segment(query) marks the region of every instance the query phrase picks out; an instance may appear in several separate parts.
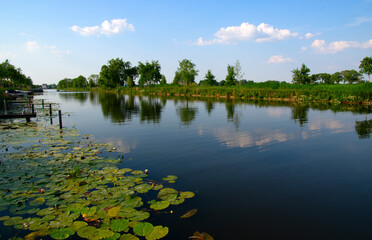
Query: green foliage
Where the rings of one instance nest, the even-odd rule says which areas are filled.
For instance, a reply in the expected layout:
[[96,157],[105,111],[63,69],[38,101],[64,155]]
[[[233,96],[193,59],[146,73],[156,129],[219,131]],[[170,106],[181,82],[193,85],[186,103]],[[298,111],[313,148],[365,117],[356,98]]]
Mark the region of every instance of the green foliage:
[[296,84],[302,85],[310,83],[310,75],[309,77],[310,69],[304,64],[302,64],[301,69],[296,69],[292,70],[292,82]]
[[73,88],[84,88],[88,86],[88,83],[85,77],[81,75],[76,78],[72,79],[71,83]]
[[121,59],[119,58],[115,58],[117,59],[113,59],[109,60],[107,65],[103,65],[101,68],[100,77],[98,81],[98,85],[104,87],[111,88],[122,87],[129,77],[133,78],[134,80],[137,76],[137,69],[136,67],[132,67],[130,62],[129,61],[125,62]]
[[226,81],[225,84],[227,86],[232,86],[237,84],[236,74],[235,67],[230,65],[228,65],[227,68],[227,74],[225,80]]
[[361,80],[361,76],[359,72],[355,70],[345,70],[341,72],[341,73],[343,77],[344,85],[347,81],[350,84],[357,82],[359,82]]
[[372,57],[365,57],[361,62],[361,64],[359,66],[360,72],[361,74],[365,74],[368,75],[369,82],[370,80],[370,76],[372,73]]
[[88,84],[90,88],[95,87],[97,87],[99,76],[98,74],[91,74],[88,78]]
[[205,76],[204,79],[205,80],[200,81],[199,85],[204,86],[217,86],[218,84],[218,83],[215,78],[216,77],[212,74],[211,70],[208,70],[208,71]]
[[139,81],[139,85],[143,86],[146,85],[159,83],[162,77],[161,72],[160,74],[161,67],[158,61],[152,61],[150,64],[149,62],[143,63],[139,62],[138,69],[138,73],[140,76]]
[[331,83],[337,83],[337,84],[341,82],[343,80],[343,76],[340,72],[336,72],[332,74],[330,80]]
[[165,85],[166,83],[167,85],[166,78],[163,74],[161,78],[160,84]]
[[151,223],[145,222],[141,222],[137,224],[136,224],[133,229],[134,233],[139,236],[145,236],[151,233],[154,229],[153,225]]
[[178,84],[189,85],[195,82],[195,78],[198,74],[199,71],[195,68],[197,66],[189,60],[188,59],[184,59],[181,61],[179,61],[179,66],[175,74],[175,77],[173,83]]
[[26,77],[22,72],[21,68],[17,68],[13,65],[6,59],[5,61],[0,64],[0,87],[17,87],[32,86],[32,80],[30,77]]

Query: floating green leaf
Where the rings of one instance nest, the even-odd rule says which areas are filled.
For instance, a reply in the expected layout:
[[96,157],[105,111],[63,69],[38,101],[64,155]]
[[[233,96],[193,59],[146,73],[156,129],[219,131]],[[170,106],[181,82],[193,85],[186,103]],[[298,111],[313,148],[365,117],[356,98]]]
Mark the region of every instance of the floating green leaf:
[[131,234],[124,234],[118,239],[121,240],[139,240],[139,238]]
[[174,175],[168,175],[167,177],[163,178],[164,181],[168,181],[170,183],[175,183],[175,180],[179,178],[178,177]]
[[75,233],[75,231],[69,228],[62,228],[58,229],[53,229],[50,234],[51,237],[55,239],[60,240],[68,238],[70,236],[74,235]]
[[141,236],[145,236],[152,232],[154,228],[152,224],[147,222],[141,222],[134,226],[133,230],[136,235]]
[[79,229],[88,225],[86,222],[80,221],[75,221],[68,227],[75,231],[78,231]]
[[107,213],[108,216],[112,217],[116,217],[119,210],[120,210],[121,206],[115,206],[117,207],[110,208]]
[[181,197],[186,198],[191,198],[195,196],[196,195],[192,192],[188,191],[186,192],[181,192],[180,195]]
[[120,238],[121,234],[116,232],[115,234],[114,232],[114,235],[110,237],[106,238],[103,239],[105,240],[115,240],[119,238]]
[[23,219],[22,217],[14,217],[10,218],[4,221],[4,225],[6,226],[10,226],[15,225],[20,223]]
[[158,201],[160,202],[156,202],[150,205],[150,208],[156,210],[162,210],[166,208],[170,205],[169,201]]
[[197,213],[197,209],[193,209],[189,211],[181,216],[180,218],[189,218],[193,216]]
[[4,221],[9,219],[11,217],[7,216],[2,216],[4,217],[0,217],[0,221]]
[[129,221],[125,219],[115,219],[110,222],[110,227],[113,231],[117,232],[121,232],[128,228]]
[[37,198],[29,203],[30,206],[37,206],[41,205],[45,203],[45,199],[42,197],[38,197],[40,198]]
[[81,228],[77,231],[77,235],[83,238],[94,240],[92,239],[96,239],[97,233],[97,229],[95,227],[91,226],[86,226]]
[[161,189],[158,194],[158,197],[163,200],[173,201],[176,200],[176,199],[178,195],[178,191],[174,189],[170,188],[163,188],[165,189]]
[[146,236],[146,239],[149,240],[155,240],[160,239],[164,237],[168,234],[169,230],[167,227],[159,226],[155,226],[152,232]]

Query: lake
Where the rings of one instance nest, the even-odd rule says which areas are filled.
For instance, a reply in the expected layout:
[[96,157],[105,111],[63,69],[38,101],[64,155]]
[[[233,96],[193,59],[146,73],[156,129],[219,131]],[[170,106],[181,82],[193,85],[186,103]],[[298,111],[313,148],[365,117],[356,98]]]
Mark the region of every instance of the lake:
[[[35,97],[59,104],[63,114],[63,126],[80,130],[82,134],[92,134],[97,142],[113,143],[120,155],[125,155],[120,167],[149,170],[149,178],[158,181],[170,174],[178,176],[177,183],[169,185],[179,190],[192,191],[197,195],[175,209],[174,214],[161,214],[153,218],[154,223],[170,227],[169,235],[165,239],[187,239],[196,231],[209,233],[216,239],[372,239],[372,146],[371,131],[372,121],[371,106],[351,106],[250,101],[218,101],[214,99],[204,99],[126,96],[106,93],[81,93],[45,91],[43,95]],[[179,219],[180,214],[194,208],[199,209],[196,215],[187,219]]]

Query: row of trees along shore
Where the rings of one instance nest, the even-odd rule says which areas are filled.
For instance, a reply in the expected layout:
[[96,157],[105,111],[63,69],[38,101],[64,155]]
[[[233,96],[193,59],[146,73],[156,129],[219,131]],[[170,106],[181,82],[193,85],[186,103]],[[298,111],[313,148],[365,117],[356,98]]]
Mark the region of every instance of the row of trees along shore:
[[[139,62],[138,66],[134,66],[128,61],[124,61],[120,58],[108,60],[107,65],[103,65],[99,74],[91,74],[88,79],[81,75],[73,79],[66,78],[58,82],[58,87],[63,89],[68,88],[80,88],[93,87],[110,88],[131,87],[136,86],[135,80],[138,79],[137,85],[144,87],[151,85],[159,84],[163,85],[167,84],[165,76],[161,74],[161,67],[158,61],[144,62],[146,63]],[[292,83],[297,85],[318,84],[336,84],[345,83],[353,84],[366,82],[363,78],[363,74],[368,75],[368,83],[372,72],[372,57],[366,57],[360,62],[359,71],[353,69],[336,72],[332,74],[328,73],[319,73],[310,75],[310,69],[304,64],[299,68],[292,70]],[[210,69],[205,75],[204,79],[199,82],[199,86],[223,86],[248,85],[254,82],[243,79],[244,74],[239,61],[237,60],[235,65],[227,65],[227,74],[224,80],[218,82]],[[196,85],[195,79],[199,72],[196,68],[196,65],[187,59],[183,59],[179,64],[172,83],[174,85]]]
[[17,87],[20,88],[24,88],[33,86],[33,83],[31,78],[30,77],[23,74],[21,68],[17,68],[8,61],[10,60],[6,60],[0,64],[0,88],[13,88]]

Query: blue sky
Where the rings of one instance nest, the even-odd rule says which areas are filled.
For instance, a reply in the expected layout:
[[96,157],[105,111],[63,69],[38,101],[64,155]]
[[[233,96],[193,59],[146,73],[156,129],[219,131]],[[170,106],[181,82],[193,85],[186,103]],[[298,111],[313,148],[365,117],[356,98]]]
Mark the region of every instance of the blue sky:
[[225,78],[228,64],[233,65],[239,59],[245,79],[259,82],[269,80],[275,80],[291,82],[291,70],[299,68],[303,62],[311,69],[311,73],[327,72],[331,73],[347,69],[358,69],[361,60],[367,56],[372,56],[372,0],[282,1],[267,0],[257,1],[218,1],[201,0],[175,1],[166,0],[150,1],[109,1],[80,0],[48,1],[37,0],[31,1],[6,0],[1,2],[0,27],[0,61],[7,59],[14,65],[21,68],[24,74],[31,77],[35,84],[55,83],[64,78],[74,78],[80,75],[87,77],[92,74],[98,74],[102,65],[110,59],[119,57],[136,65],[140,62],[158,60],[168,83],[172,82],[179,61],[185,58],[191,60],[199,71],[197,82],[203,79],[209,68],[219,81]]

